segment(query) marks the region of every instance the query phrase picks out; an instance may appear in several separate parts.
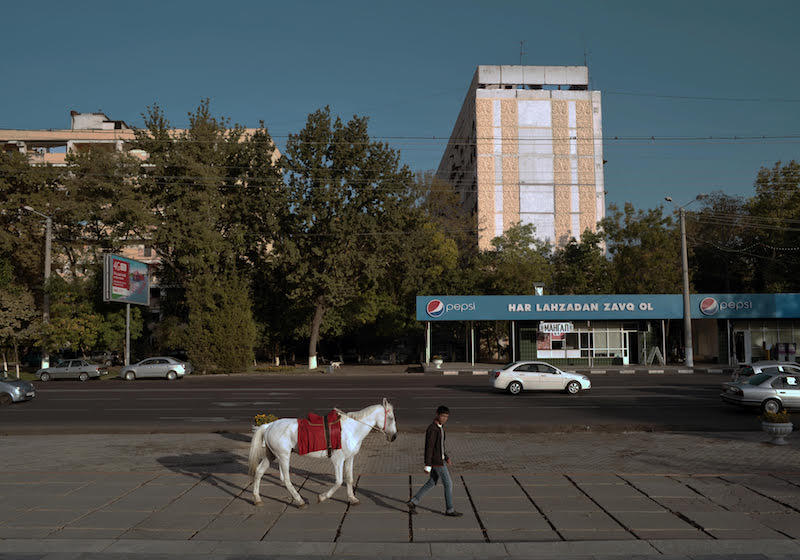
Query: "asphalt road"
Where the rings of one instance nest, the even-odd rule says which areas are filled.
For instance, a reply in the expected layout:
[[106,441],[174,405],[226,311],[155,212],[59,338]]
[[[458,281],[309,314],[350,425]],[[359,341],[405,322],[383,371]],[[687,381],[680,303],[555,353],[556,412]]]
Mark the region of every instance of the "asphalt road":
[[573,396],[560,393],[526,393],[515,397],[492,389],[487,376],[446,376],[404,374],[364,376],[297,374],[250,376],[192,376],[173,382],[162,380],[113,380],[36,382],[37,396],[31,401],[0,408],[0,434],[83,433],[142,433],[248,431],[254,414],[266,412],[282,417],[304,416],[308,411],[325,412],[335,406],[350,411],[380,402],[385,395],[395,406],[398,428],[418,430],[428,425],[438,404],[447,404],[452,412],[448,428],[455,431],[514,432],[667,430],[717,431],[750,430],[757,426],[757,411],[740,410],[721,403],[719,396],[722,375],[697,374],[669,375],[592,375],[592,390]]

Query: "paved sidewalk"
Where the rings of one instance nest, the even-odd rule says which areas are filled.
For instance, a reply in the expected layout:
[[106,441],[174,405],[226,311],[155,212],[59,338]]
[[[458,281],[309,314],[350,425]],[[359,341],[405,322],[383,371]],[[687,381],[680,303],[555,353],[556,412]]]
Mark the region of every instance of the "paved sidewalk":
[[133,436],[11,436],[0,439],[2,478],[0,482],[0,558],[138,558],[158,554],[168,558],[275,557],[420,556],[536,558],[628,556],[663,557],[746,554],[753,558],[800,557],[800,447],[794,438],[783,448],[766,444],[760,432],[717,434],[630,433],[626,434],[455,434],[447,441],[453,457],[456,507],[466,514],[461,519],[441,516],[443,500],[438,488],[426,497],[417,516],[409,516],[403,504],[426,478],[420,471],[421,434],[403,434],[391,445],[378,435],[369,435],[356,462],[358,507],[347,505],[343,489],[331,500],[318,505],[314,497],[332,483],[328,462],[293,456],[293,481],[310,505],[302,510],[288,504],[287,493],[271,470],[262,483],[263,508],[254,507],[245,463],[249,436],[240,434],[145,435]]

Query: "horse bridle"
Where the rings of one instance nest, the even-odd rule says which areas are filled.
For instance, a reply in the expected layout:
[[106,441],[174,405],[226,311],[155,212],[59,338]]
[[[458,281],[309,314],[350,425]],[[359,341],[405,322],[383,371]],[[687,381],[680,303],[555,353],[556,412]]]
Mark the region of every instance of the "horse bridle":
[[388,407],[382,405],[385,414],[384,419],[384,423],[383,430],[356,419],[352,417],[347,413],[337,408],[334,408],[334,411],[343,416],[367,426],[372,430],[374,430],[384,434],[385,435],[386,424],[388,419]]

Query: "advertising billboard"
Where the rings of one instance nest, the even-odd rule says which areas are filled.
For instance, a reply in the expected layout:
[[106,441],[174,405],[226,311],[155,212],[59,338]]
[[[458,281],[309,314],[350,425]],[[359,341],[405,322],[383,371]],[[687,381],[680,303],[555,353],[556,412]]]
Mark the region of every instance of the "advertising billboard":
[[104,301],[150,306],[150,276],[148,264],[116,255],[106,254],[104,258],[103,287],[103,297]]

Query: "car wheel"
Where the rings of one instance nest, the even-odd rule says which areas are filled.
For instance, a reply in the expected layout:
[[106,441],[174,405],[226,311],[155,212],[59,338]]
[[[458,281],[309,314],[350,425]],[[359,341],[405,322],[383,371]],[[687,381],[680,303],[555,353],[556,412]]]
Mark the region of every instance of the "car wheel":
[[581,386],[579,382],[575,381],[571,381],[567,384],[566,388],[566,392],[569,394],[573,395],[577,394],[581,390]]
[[0,406],[6,406],[11,405],[13,401],[12,396],[6,393],[2,393],[4,394],[0,394]]
[[50,374],[46,372],[43,372],[40,376],[40,381],[45,382],[49,381],[51,378]]
[[105,360],[104,363],[105,366],[111,366],[112,364],[111,360]]
[[78,379],[83,382],[88,380],[89,378],[88,374],[84,372],[83,372],[79,374],[79,378]]
[[135,374],[133,371],[129,371],[124,375],[125,380],[129,381],[133,381],[135,378]]
[[171,381],[176,379],[177,377],[177,375],[175,371],[169,371],[167,374],[166,378]]
[[512,381],[507,387],[508,392],[513,395],[517,395],[521,393],[523,389],[522,384],[518,381]]
[[778,400],[774,399],[768,399],[762,403],[762,412],[769,413],[776,413],[780,412],[783,408],[781,404]]

